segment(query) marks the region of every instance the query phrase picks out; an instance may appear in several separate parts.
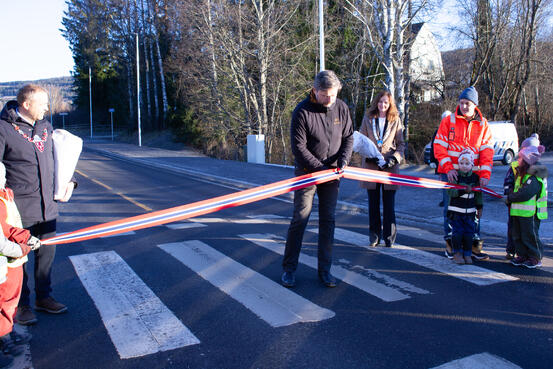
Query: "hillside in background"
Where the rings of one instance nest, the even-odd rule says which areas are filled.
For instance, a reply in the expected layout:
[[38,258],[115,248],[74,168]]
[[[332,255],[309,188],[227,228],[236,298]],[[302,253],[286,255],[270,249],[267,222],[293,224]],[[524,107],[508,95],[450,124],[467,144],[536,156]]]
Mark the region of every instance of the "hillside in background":
[[442,61],[446,80],[450,83],[452,82],[458,86],[468,85],[472,70],[472,62],[474,58],[474,50],[470,48],[468,49],[460,49],[442,52]]
[[[73,85],[73,77],[69,76],[64,77],[60,77],[29,81],[0,82],[0,109],[2,108],[6,101],[13,100],[17,94],[18,90],[23,86],[30,83],[41,85],[48,89],[52,102],[56,104],[53,110],[60,111],[64,111],[66,110],[65,106],[70,106],[76,94]],[[60,108],[62,104],[65,108]]]

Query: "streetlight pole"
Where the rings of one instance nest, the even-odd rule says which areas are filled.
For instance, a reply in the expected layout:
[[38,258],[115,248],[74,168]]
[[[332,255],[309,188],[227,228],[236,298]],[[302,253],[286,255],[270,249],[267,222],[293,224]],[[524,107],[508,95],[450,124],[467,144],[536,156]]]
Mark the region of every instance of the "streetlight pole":
[[137,88],[137,112],[138,134],[138,143],[140,147],[141,145],[141,125],[140,104],[140,84],[139,73],[140,75],[139,66],[139,46],[138,33],[135,33],[136,39],[136,66]]
[[114,140],[114,136],[113,119],[113,114],[114,110],[113,108],[109,108],[108,112],[109,111],[110,112],[111,120],[111,137],[112,141]]
[[320,71],[326,70],[325,69],[325,61],[324,40],[324,29],[323,8],[323,0],[319,0],[318,5],[319,9],[319,40],[320,62]]
[[89,64],[88,68],[89,74],[89,98],[90,118],[90,136],[91,140],[93,136],[93,126],[92,107],[92,102],[91,83],[91,68]]

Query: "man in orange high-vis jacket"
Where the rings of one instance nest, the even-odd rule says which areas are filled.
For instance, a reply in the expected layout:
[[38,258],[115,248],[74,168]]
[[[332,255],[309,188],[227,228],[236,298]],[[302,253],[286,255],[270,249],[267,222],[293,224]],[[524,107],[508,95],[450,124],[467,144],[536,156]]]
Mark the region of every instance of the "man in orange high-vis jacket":
[[[457,181],[458,157],[463,149],[470,148],[474,154],[474,172],[480,177],[480,186],[487,186],[490,178],[493,164],[493,156],[494,152],[492,138],[488,123],[478,108],[478,93],[472,85],[464,90],[459,97],[459,103],[454,113],[442,119],[434,141],[434,155],[438,162],[438,173],[442,173],[442,180],[452,182]],[[486,260],[490,257],[482,251],[483,242],[479,234],[480,226],[478,218],[477,223],[477,233],[474,238],[472,256],[479,260]],[[446,255],[449,259],[453,256],[451,246],[451,228],[445,212],[449,204],[444,204],[444,238],[446,242]]]

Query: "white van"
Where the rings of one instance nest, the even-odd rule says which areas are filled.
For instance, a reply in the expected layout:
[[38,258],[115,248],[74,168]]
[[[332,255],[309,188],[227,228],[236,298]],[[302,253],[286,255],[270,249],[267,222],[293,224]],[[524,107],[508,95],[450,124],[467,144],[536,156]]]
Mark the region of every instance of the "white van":
[[[494,154],[493,161],[502,161],[503,164],[508,165],[511,163],[518,154],[519,148],[517,131],[513,123],[509,121],[490,121],[489,124],[492,136],[494,148]],[[430,151],[430,143],[426,145],[424,153],[424,160],[426,164],[431,164]]]
[[493,161],[501,161],[506,165],[510,164],[518,154],[519,149],[518,136],[515,126],[511,121],[489,121],[489,126],[492,134],[494,149],[494,154]]

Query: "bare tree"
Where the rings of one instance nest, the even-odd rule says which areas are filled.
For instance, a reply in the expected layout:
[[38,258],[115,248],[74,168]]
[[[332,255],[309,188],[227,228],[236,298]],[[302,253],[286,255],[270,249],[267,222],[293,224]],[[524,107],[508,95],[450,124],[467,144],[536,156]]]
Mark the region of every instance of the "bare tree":
[[544,16],[551,3],[551,0],[473,0],[469,2],[459,2],[462,8],[463,18],[468,20],[469,24],[463,26],[461,32],[473,41],[474,53],[473,65],[470,83],[477,85],[487,99],[488,115],[492,120],[501,117],[516,121],[522,106],[525,111],[528,100],[524,100],[528,83],[535,68],[537,35],[544,24]]
[[412,40],[409,33],[411,25],[418,16],[425,11],[430,9],[430,0],[361,0],[357,1],[345,0],[348,9],[364,26],[366,31],[368,44],[383,68],[385,73],[385,86],[394,94],[401,117],[404,118],[406,112],[405,108],[407,101],[406,91],[407,87],[409,51]]

